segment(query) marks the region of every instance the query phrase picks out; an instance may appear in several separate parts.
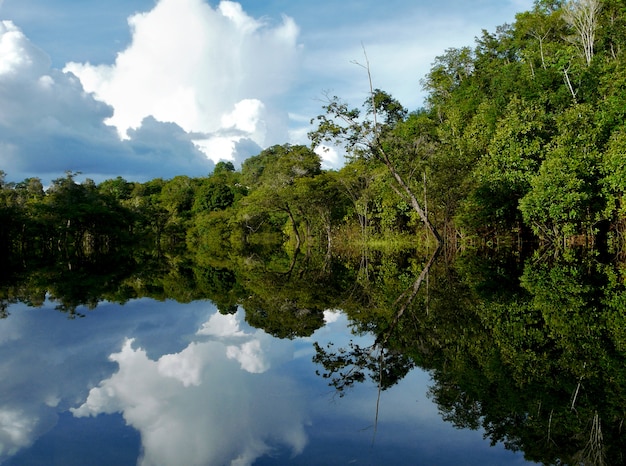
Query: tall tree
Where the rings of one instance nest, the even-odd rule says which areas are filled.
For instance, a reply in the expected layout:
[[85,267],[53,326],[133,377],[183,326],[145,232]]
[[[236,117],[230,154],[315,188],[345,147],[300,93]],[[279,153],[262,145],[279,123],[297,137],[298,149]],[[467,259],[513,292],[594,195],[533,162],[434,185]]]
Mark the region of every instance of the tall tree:
[[322,107],[326,112],[310,122],[317,120],[318,126],[316,130],[308,133],[314,148],[319,147],[325,142],[342,145],[353,156],[359,158],[374,158],[385,165],[399,187],[398,193],[408,201],[413,209],[418,215],[438,244],[441,242],[441,237],[435,227],[429,219],[426,211],[408,182],[402,174],[396,160],[398,154],[394,154],[387,150],[386,139],[395,125],[406,118],[407,112],[398,101],[382,90],[373,88],[369,65],[366,55],[366,64],[362,65],[367,71],[370,85],[369,96],[364,105],[366,110],[366,117],[361,119],[361,112],[358,108],[352,109],[344,102],[336,96],[329,97],[327,103]]
[[594,46],[596,30],[598,26],[598,16],[601,6],[600,0],[570,0],[563,5],[563,18],[574,30],[576,34],[573,36],[573,40],[580,48],[583,56],[587,65],[590,65],[594,55]]
[[299,178],[313,177],[321,173],[321,164],[319,155],[306,146],[285,144],[273,146],[263,151],[257,156],[249,158],[243,163],[241,175],[243,184],[250,188],[250,195],[245,198],[244,206],[239,213],[245,218],[252,218],[261,214],[286,216],[292,228],[297,250],[301,243],[298,217],[296,188],[295,184]]

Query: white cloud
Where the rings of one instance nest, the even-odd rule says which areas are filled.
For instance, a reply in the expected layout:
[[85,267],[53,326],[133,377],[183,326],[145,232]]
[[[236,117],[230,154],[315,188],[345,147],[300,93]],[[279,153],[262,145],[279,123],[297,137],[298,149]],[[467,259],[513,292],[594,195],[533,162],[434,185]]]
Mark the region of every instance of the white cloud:
[[265,135],[265,127],[258,128],[264,110],[264,106],[262,102],[257,99],[244,99],[234,105],[233,111],[222,116],[221,121],[222,128],[238,130],[254,135],[253,139],[263,140]]
[[9,456],[14,454],[21,448],[28,446],[32,443],[33,432],[38,429],[38,419],[23,412],[17,410],[4,408],[0,410],[0,458],[4,455]]
[[340,155],[339,151],[342,151],[342,149],[337,147],[333,147],[325,145],[321,145],[315,148],[315,152],[321,157],[322,161],[322,167],[325,169],[334,169],[339,168],[343,165],[344,161],[344,156]]
[[[184,304],[185,312],[180,314],[181,305],[171,301],[159,302],[144,299],[126,303],[122,312],[117,305],[104,305],[77,324],[53,309],[54,303],[47,303],[43,309],[32,309],[20,304],[10,307],[11,316],[0,324],[0,366],[3,376],[0,383],[0,463],[31,444],[57,424],[58,415],[74,407],[77,416],[121,412],[128,423],[141,432],[144,454],[142,464],[228,464],[232,459],[248,465],[271,447],[284,446],[297,453],[303,449],[307,439],[304,429],[306,419],[302,388],[296,381],[284,375],[283,364],[293,358],[294,342],[275,340],[262,331],[247,326],[242,310],[234,315],[220,315],[213,305],[202,302]],[[96,332],[101,336],[96,341],[92,338]],[[229,358],[228,351],[239,353]]]
[[157,366],[159,374],[177,379],[181,381],[185,387],[192,385],[198,386],[201,382],[202,368],[203,364],[201,352],[196,344],[191,344],[180,353],[176,354],[168,354],[161,357],[158,361]]
[[[222,316],[215,314],[203,325],[198,333],[202,335],[224,334],[227,340],[234,335],[245,340],[240,346],[227,345],[220,340],[192,343],[180,352],[164,355],[156,360],[150,359],[142,348],[134,349],[132,340],[127,340],[120,351],[111,355],[110,359],[118,364],[119,370],[90,391],[86,401],[72,412],[78,417],[118,412],[122,413],[126,422],[141,433],[143,449],[142,465],[197,464],[221,464],[248,465],[278,444],[287,445],[296,455],[302,451],[307,441],[304,429],[304,418],[297,396],[299,390],[291,380],[270,372],[263,373],[271,367],[262,342],[265,335],[261,330],[247,335],[239,332],[240,322],[233,322],[233,316]],[[237,319],[242,319],[244,314],[237,314]]]
[[240,310],[235,314],[224,315],[217,313],[211,316],[207,322],[202,325],[197,334],[203,336],[207,336],[220,341],[226,345],[225,353],[228,358],[239,362],[241,369],[251,373],[263,373],[270,369],[270,358],[275,363],[286,359],[284,354],[272,350],[271,339],[266,333],[257,330],[254,334],[246,333],[241,327],[244,312]]
[[15,77],[18,73],[24,73],[30,75],[37,75],[49,66],[49,59],[39,50],[27,41],[25,41],[22,32],[10,21],[0,21],[0,55],[2,59],[0,62],[0,76],[11,76]]
[[[28,308],[24,305],[11,305],[10,317],[0,322],[0,366],[3,376],[0,383],[0,464],[20,450],[29,446],[56,425],[59,413],[67,412],[69,408],[85,400],[89,389],[114,372],[116,366],[106,358],[111,352],[118,351],[126,335],[132,335],[138,343],[145,346],[149,357],[159,359],[165,354],[177,354],[190,344],[180,336],[190,334],[216,310],[203,301],[186,305],[186,312],[178,316],[175,322],[171,319],[173,302],[158,303],[151,300],[138,300],[126,304],[123,312],[115,313],[116,305],[101,304],[105,309],[99,309],[76,325],[77,321],[68,320],[66,316],[54,310],[55,303],[47,302],[42,309]],[[161,369],[163,378],[179,386],[193,380],[193,365],[187,364],[187,371],[168,375],[165,367]],[[93,337],[96,332],[100,335],[96,342]],[[112,319],[111,314],[118,314]]]
[[259,340],[253,340],[238,346],[231,345],[226,348],[226,356],[230,359],[237,360],[240,364],[241,369],[251,373],[263,373],[269,369],[269,365],[264,356],[264,353]]
[[0,161],[2,168],[14,179],[20,180],[28,176],[37,176],[49,179],[63,174],[66,170],[81,171],[86,176],[100,179],[120,175],[140,180],[161,176],[169,178],[177,174],[203,175],[209,172],[212,165],[192,143],[192,137],[175,124],[158,122],[152,118],[145,118],[136,130],[129,132],[130,140],[121,142],[113,127],[104,124],[104,120],[112,116],[114,110],[84,91],[79,80],[73,75],[51,68],[49,57],[27,39],[21,30],[10,21],[1,21],[0,26]]
[[326,324],[337,322],[341,317],[343,313],[339,310],[327,310],[325,311],[324,312],[324,320]]
[[237,315],[230,314],[224,315],[216,313],[210,317],[208,321],[203,324],[198,332],[198,335],[204,335],[224,338],[225,337],[245,337],[246,333],[240,328],[240,321]]
[[[284,16],[281,24],[273,27],[246,14],[238,3],[223,0],[215,10],[205,0],[160,0],[151,11],[132,16],[128,21],[132,31],[132,44],[119,54],[113,66],[70,63],[64,69],[77,75],[86,89],[114,108],[114,114],[106,121],[115,126],[122,137],[128,137],[128,130],[139,126],[145,117],[151,116],[159,121],[174,122],[187,132],[194,134],[199,148],[214,161],[221,159],[238,160],[238,143],[248,139],[260,147],[283,142],[287,135],[283,130],[287,116],[284,111],[277,111],[271,100],[289,89],[296,70],[298,51],[297,43],[298,29],[292,19]],[[275,121],[284,121],[276,126]]]
[[[318,97],[328,88],[354,106],[365,101],[368,86],[366,73],[350,61],[363,61],[363,43],[370,59],[375,86],[387,90],[412,110],[422,105],[424,94],[418,81],[427,73],[434,58],[449,47],[471,45],[483,27],[492,31],[497,24],[513,20],[513,13],[531,5],[532,0],[484,1],[471,7],[459,0],[449,1],[445,10],[428,4],[400,3],[392,7],[375,4],[356,10],[349,4],[310,7],[304,4],[284,5],[302,26],[302,38],[294,20],[286,16],[274,21],[246,13],[239,3],[223,1],[214,7],[206,0],[157,0],[150,11],[134,14],[128,20],[131,35],[129,45],[119,51],[113,64],[67,63],[64,73],[51,67],[49,56],[29,41],[13,23],[5,21],[0,24],[0,162],[11,180],[20,180],[27,176],[56,177],[68,170],[80,171],[97,180],[118,175],[142,181],[157,176],[168,178],[179,174],[204,175],[213,168],[210,160],[229,159],[237,164],[271,144],[307,144],[308,119],[322,111]],[[336,168],[343,164],[343,156],[327,152],[323,167]],[[273,6],[251,5],[246,8],[280,14]],[[326,8],[331,8],[335,15],[319,20]],[[39,29],[54,24],[48,17],[49,23],[37,23]],[[352,13],[350,24],[341,19]],[[116,44],[107,45],[111,54]],[[43,21],[40,8],[37,21]],[[120,143],[119,135],[129,139]],[[85,44],[92,49],[98,44]]]

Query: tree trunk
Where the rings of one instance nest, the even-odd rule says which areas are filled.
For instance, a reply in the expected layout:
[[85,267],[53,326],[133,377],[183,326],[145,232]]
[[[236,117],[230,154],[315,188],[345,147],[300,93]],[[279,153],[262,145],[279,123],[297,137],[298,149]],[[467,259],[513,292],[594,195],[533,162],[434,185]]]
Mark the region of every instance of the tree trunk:
[[436,229],[429,219],[425,211],[421,206],[415,195],[409,186],[407,185],[402,177],[395,168],[384,151],[380,147],[379,152],[381,155],[380,157],[396,181],[404,191],[413,209],[419,216],[422,221],[436,240],[439,245],[442,241],[441,237]]
[[287,206],[286,211],[290,219],[296,239],[296,245],[294,249],[299,250],[301,244],[301,240],[297,224],[293,215],[293,214],[289,208]]
[[368,76],[373,117],[374,138],[369,145],[374,155],[381,159],[397,182],[405,193],[413,209],[419,216],[430,232],[434,237],[439,246],[442,241],[441,237],[435,228],[429,220],[427,215],[411,189],[398,172],[385,151],[384,150],[380,141],[380,135],[378,125],[378,110],[376,104],[375,95],[368,58],[364,49],[366,64],[362,66],[366,69]]

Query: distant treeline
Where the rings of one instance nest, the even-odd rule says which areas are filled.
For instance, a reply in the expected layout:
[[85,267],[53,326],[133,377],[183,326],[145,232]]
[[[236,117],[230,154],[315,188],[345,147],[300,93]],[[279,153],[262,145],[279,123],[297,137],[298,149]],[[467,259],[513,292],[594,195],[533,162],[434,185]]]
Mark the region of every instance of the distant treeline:
[[533,10],[518,14],[513,25],[500,26],[495,33],[483,32],[473,47],[450,49],[438,57],[422,83],[428,94],[426,107],[411,113],[386,92],[374,89],[362,108],[353,109],[339,98],[329,95],[323,114],[313,119],[312,148],[330,142],[344,146],[348,156],[346,165],[338,171],[321,170],[320,158],[309,146],[274,146],[247,160],[238,172],[230,162],[220,162],[209,176],[198,178],[183,176],[140,183],[117,178],[97,184],[89,180],[77,184],[73,173],[54,181],[46,191],[36,177],[16,184],[0,181],[0,239],[5,250],[40,252],[69,249],[82,254],[108,250],[129,240],[148,239],[160,245],[185,245],[221,252],[227,247],[241,248],[256,242],[290,240],[293,247],[336,244],[379,237],[429,238],[424,223],[445,241],[513,235],[557,243],[613,238],[619,247],[624,227],[625,211],[622,199],[626,186],[626,6],[620,0],[536,1]]

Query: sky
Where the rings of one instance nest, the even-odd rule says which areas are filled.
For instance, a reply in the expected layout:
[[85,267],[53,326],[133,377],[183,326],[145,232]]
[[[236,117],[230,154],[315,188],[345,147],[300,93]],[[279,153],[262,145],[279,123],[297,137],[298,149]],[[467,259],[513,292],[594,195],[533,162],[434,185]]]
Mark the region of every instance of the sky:
[[[514,22],[516,13],[532,8],[533,0],[357,0],[330,1],[244,0],[239,2],[196,0],[81,0],[0,0],[0,169],[6,173],[6,181],[18,181],[37,176],[47,183],[71,170],[97,182],[119,176],[137,182],[159,177],[169,179],[177,175],[206,176],[219,160],[229,160],[239,167],[243,160],[274,144],[307,144],[311,118],[321,113],[325,94],[336,95],[357,107],[366,99],[369,87],[366,71],[355,63],[369,61],[374,86],[393,94],[409,111],[422,107],[425,95],[419,81],[427,74],[435,57],[452,47],[472,46],[483,29],[493,32],[498,25]],[[344,161],[334,150],[323,153],[324,168],[339,168]]]

